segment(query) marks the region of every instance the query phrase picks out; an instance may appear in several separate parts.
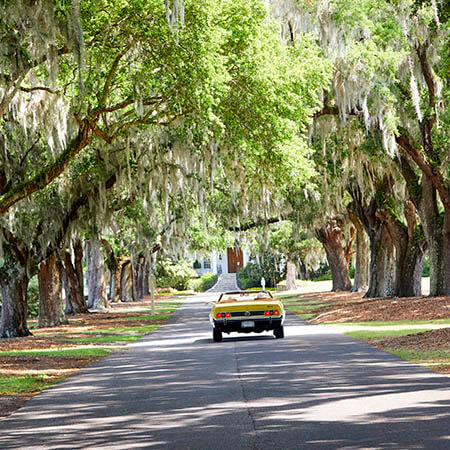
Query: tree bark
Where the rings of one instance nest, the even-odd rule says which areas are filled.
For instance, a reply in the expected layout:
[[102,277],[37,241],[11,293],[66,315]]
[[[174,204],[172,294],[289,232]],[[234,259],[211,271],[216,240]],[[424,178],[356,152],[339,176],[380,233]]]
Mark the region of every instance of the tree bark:
[[365,295],[366,298],[375,297],[381,297],[395,295],[396,286],[395,281],[394,258],[394,247],[392,243],[391,237],[386,227],[377,215],[377,205],[374,193],[367,204],[363,199],[360,189],[354,185],[349,185],[347,189],[353,200],[349,207],[358,218],[363,226],[369,238],[370,246],[370,257],[369,280],[368,290]]
[[297,289],[296,280],[297,272],[295,263],[291,261],[287,261],[286,283],[286,290],[295,290]]
[[150,293],[150,285],[149,281],[150,277],[150,264],[148,260],[146,259],[144,264],[143,271],[143,295],[149,295]]
[[40,265],[38,273],[39,289],[39,316],[38,327],[49,327],[58,326],[67,323],[67,319],[65,313],[65,306],[62,297],[62,286],[60,274],[57,265],[57,255],[54,253],[43,262]]
[[351,289],[351,279],[350,279],[345,249],[341,242],[342,232],[342,224],[340,220],[335,219],[329,221],[325,227],[321,229],[317,229],[315,233],[317,238],[322,244],[326,252],[328,262],[331,270],[332,278],[332,291],[347,291]]
[[356,232],[356,245],[355,270],[354,282],[351,291],[354,292],[364,292],[367,290],[369,283],[369,244],[367,235],[360,221],[350,208],[348,210],[349,217],[355,228]]
[[26,250],[22,249],[13,236],[5,230],[2,231],[5,237],[3,244],[3,264],[0,269],[0,292],[2,301],[0,333],[0,338],[5,338],[22,337],[31,335],[27,325],[27,289],[29,281],[26,268],[28,257]]
[[143,257],[139,256],[137,260],[133,278],[134,288],[134,301],[139,301],[143,299],[144,295],[144,264],[145,262]]
[[80,283],[79,275],[75,266],[72,262],[72,258],[70,252],[64,251],[63,255],[64,261],[64,268],[67,280],[68,286],[68,291],[69,291],[67,300],[70,305],[70,312],[75,314],[78,313],[87,313],[89,312],[88,308],[84,299],[83,291],[83,287]]
[[97,235],[88,241],[88,251],[87,255],[88,267],[88,308],[99,309],[106,309],[108,305],[105,286],[104,273],[104,259],[100,240]]
[[122,264],[122,268],[120,278],[120,300],[124,302],[128,302],[133,300],[132,297],[132,278],[131,261],[127,260]]
[[81,239],[77,239],[73,242],[74,262],[74,268],[77,275],[81,293],[83,299],[83,303],[85,303],[84,298],[84,283],[83,266],[83,262],[82,264],[84,253],[83,248],[83,244]]
[[406,297],[421,296],[422,292],[421,283],[423,265],[427,244],[423,230],[421,225],[417,224],[415,208],[411,202],[407,201],[404,208],[408,226],[403,223],[389,210],[381,210],[377,213],[386,225],[392,238],[396,251],[396,288],[395,292],[398,297]]
[[299,268],[299,272],[298,275],[301,280],[310,280],[310,274],[306,266],[300,258],[298,258],[298,263],[297,267]]
[[394,246],[386,226],[381,222],[373,229],[369,235],[370,239],[370,247],[371,253],[369,286],[365,296],[366,298],[391,296],[396,295],[396,287],[394,257]]

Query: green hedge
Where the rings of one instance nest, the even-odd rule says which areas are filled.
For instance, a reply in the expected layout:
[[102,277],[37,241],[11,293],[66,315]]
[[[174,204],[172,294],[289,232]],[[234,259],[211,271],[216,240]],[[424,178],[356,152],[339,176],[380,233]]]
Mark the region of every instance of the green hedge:
[[189,287],[189,283],[191,278],[197,274],[192,268],[192,262],[189,260],[176,260],[168,258],[159,260],[156,269],[157,288],[173,288],[179,290],[187,290]]
[[215,285],[217,281],[219,275],[211,273],[206,273],[201,276],[201,277],[194,279],[193,278],[190,282],[190,288],[198,292],[203,292],[209,289]]

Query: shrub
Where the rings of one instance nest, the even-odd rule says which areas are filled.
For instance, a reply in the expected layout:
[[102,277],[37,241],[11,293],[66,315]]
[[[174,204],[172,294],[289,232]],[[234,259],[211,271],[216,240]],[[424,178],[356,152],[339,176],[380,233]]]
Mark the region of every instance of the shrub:
[[209,289],[214,286],[217,281],[219,275],[211,273],[206,273],[201,276],[201,277],[196,279],[192,279],[190,283],[190,288],[198,292],[203,292]]
[[275,287],[278,282],[283,278],[284,274],[280,269],[279,261],[272,255],[268,254],[262,261],[261,266],[254,262],[250,262],[238,272],[238,283],[240,288],[245,290],[254,287],[261,287],[261,278],[264,277],[267,288],[271,287]]
[[192,269],[192,264],[190,260],[181,260],[177,261],[166,257],[166,259],[162,259],[158,262],[155,275],[157,280],[157,287],[162,288],[173,288],[179,290],[185,290],[189,288],[189,280],[198,274]]

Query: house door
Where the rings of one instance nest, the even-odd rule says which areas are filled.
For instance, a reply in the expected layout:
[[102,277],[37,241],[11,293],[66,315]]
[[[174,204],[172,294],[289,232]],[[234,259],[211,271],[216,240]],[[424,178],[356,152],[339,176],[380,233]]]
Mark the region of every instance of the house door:
[[236,273],[238,269],[238,262],[241,269],[243,266],[243,253],[241,249],[228,248],[227,250],[228,266],[228,273]]

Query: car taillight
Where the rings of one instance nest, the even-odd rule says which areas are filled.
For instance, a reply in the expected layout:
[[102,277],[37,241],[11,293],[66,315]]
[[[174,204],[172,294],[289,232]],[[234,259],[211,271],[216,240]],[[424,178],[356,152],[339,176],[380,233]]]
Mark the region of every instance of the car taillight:
[[230,312],[227,312],[225,316],[227,317],[225,318],[230,318],[231,316]]
[[278,310],[274,310],[274,315],[277,316],[279,315],[279,311]]
[[222,316],[222,313],[217,313],[216,317],[219,318],[223,317]]
[[267,309],[264,314],[266,315],[264,316],[269,316],[270,314],[270,313]]

